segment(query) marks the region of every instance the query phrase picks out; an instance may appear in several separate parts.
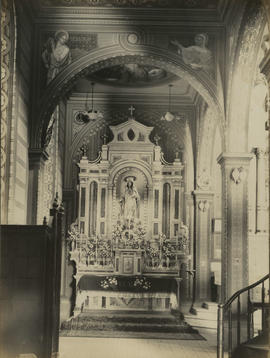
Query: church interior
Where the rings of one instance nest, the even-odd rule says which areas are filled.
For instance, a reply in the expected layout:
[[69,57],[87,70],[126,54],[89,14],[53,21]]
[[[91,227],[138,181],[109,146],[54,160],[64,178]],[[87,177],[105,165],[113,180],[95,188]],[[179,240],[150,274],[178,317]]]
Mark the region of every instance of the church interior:
[[269,144],[270,110],[270,1],[264,0],[3,0],[1,12],[1,171],[0,356],[4,358],[138,357],[212,357],[222,358],[269,357]]

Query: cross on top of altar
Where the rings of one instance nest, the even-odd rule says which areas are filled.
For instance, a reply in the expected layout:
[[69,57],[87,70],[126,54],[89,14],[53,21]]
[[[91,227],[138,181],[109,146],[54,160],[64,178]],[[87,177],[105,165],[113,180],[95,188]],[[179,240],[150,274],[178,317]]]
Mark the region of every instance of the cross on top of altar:
[[135,111],[135,107],[132,106],[134,105],[131,105],[128,110],[130,111],[131,117],[133,117],[133,112]]

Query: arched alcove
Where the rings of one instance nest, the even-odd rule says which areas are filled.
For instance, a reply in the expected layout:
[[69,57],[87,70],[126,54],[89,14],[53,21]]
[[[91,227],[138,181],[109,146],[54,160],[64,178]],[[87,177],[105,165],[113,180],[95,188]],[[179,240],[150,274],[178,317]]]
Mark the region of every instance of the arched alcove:
[[[32,146],[37,148],[43,145],[50,115],[52,112],[60,97],[65,95],[71,88],[78,78],[88,75],[100,69],[121,63],[142,63],[146,65],[152,65],[166,70],[171,73],[184,79],[202,96],[215,113],[220,127],[224,129],[224,118],[222,106],[222,99],[217,97],[217,91],[215,82],[203,73],[199,73],[193,70],[182,62],[175,54],[169,54],[162,49],[155,49],[146,47],[142,50],[135,47],[132,54],[119,46],[114,45],[112,49],[99,49],[91,52],[87,55],[75,61],[60,73],[49,85],[41,99],[37,102],[37,106],[35,110],[37,113],[37,125],[33,128],[32,139]],[[114,53],[113,58],[110,53]],[[224,144],[225,140],[222,138]]]

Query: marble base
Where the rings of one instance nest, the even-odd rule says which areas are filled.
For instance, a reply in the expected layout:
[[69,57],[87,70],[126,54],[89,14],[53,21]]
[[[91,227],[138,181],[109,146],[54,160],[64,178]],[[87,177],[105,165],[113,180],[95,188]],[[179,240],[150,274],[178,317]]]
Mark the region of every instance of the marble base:
[[76,306],[76,310],[84,311],[87,310],[95,310],[106,309],[110,310],[149,311],[169,311],[177,308],[177,299],[175,293],[157,293],[159,292],[152,293],[148,293],[144,292],[140,293],[106,291],[108,292],[100,291],[83,291],[83,295],[84,299],[80,301],[81,303]]

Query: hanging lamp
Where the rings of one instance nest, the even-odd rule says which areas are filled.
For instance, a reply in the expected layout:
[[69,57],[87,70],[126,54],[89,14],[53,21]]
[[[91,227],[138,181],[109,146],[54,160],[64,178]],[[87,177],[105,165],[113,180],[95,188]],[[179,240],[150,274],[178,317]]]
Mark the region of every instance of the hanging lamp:
[[91,82],[91,109],[88,109],[88,97],[86,97],[85,109],[84,111],[80,111],[77,115],[77,121],[81,122],[82,123],[88,123],[91,121],[95,121],[103,118],[103,114],[98,110],[95,110],[94,107],[94,87],[95,83],[93,82]]
[[162,114],[161,120],[165,120],[169,122],[175,119],[175,115],[171,112],[171,90],[173,86],[172,84],[169,84],[169,97],[168,110],[163,116]]

